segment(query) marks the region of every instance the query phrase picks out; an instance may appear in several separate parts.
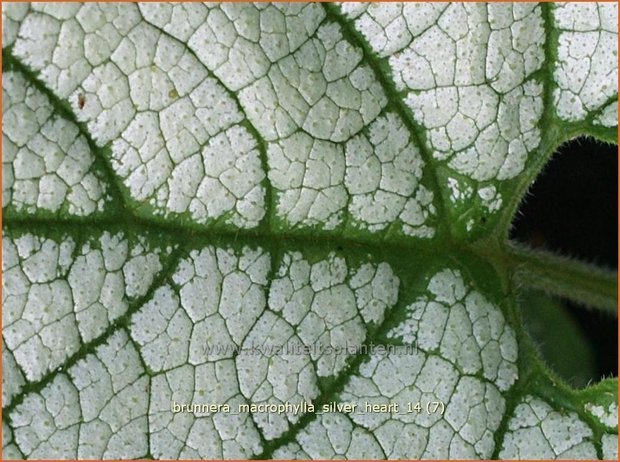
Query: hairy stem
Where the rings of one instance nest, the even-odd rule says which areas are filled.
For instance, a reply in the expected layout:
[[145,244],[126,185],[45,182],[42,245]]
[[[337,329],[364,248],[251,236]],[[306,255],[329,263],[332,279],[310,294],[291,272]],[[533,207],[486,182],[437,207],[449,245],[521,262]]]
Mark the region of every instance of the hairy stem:
[[515,243],[510,243],[507,247],[502,259],[512,270],[515,283],[543,290],[548,293],[568,298],[590,307],[598,308],[617,316],[617,272],[608,270],[583,262],[544,251],[530,249]]

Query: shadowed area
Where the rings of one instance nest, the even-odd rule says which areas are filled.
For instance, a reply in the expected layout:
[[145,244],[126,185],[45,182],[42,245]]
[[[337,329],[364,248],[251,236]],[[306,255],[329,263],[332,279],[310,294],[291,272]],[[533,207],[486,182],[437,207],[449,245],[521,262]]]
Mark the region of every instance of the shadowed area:
[[[617,244],[618,222],[617,206],[618,188],[617,177],[618,165],[617,146],[602,143],[591,138],[579,137],[562,146],[542,172],[518,212],[511,235],[512,239],[604,266],[617,269]],[[571,301],[561,300],[562,304],[569,313],[576,330],[588,340],[593,349],[593,363],[589,369],[593,375],[589,379],[596,381],[603,377],[617,376],[617,323],[604,313],[596,310],[585,310]],[[558,373],[575,385],[583,385],[582,381],[574,377],[583,376],[584,370],[575,370],[566,378],[570,365],[553,364],[553,359],[545,355],[547,360]],[[578,363],[570,361],[574,368],[582,368]],[[553,329],[553,325],[545,323],[545,329]],[[530,333],[536,338],[536,329],[532,328]],[[532,311],[526,311],[526,317],[532,315]]]

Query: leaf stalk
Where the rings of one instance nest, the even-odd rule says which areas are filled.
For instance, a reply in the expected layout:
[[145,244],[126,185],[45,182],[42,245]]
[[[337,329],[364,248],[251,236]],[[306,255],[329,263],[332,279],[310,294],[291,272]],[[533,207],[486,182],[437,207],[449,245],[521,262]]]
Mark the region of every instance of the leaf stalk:
[[516,284],[543,290],[549,294],[564,297],[580,303],[588,307],[597,308],[617,317],[618,313],[617,303],[618,297],[617,272],[567,257],[554,254],[547,251],[530,249],[518,243],[510,242],[505,249],[503,261],[512,271],[513,280]]

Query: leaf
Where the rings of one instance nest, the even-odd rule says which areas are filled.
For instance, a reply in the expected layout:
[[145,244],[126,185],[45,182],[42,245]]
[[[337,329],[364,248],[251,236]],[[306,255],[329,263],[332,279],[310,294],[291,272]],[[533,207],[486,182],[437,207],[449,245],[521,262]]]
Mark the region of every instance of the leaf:
[[[568,383],[577,388],[585,386],[596,376],[594,365],[595,364],[593,348],[589,343],[582,329],[570,315],[565,305],[538,292],[531,291],[523,294],[519,303],[520,308],[522,309],[527,331],[537,344],[542,356],[552,369],[556,372]],[[567,357],[571,358],[570,362],[565,361]]]
[[617,5],[611,4],[185,4],[3,3],[3,455],[10,458],[491,458],[615,458],[617,398],[607,381],[579,392],[564,386],[543,366],[523,330],[517,308],[516,265],[506,255],[506,234],[521,197],[558,144],[581,133],[617,142]]

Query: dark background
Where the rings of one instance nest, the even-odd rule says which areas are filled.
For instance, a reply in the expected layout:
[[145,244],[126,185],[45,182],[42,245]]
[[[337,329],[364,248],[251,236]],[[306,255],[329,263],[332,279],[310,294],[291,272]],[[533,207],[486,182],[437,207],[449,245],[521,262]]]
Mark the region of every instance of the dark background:
[[[617,269],[618,242],[618,216],[617,212],[618,184],[617,178],[618,166],[617,146],[602,143],[590,138],[581,137],[563,145],[554,155],[530,190],[515,219],[511,238],[535,247],[541,247],[606,267]],[[618,335],[616,319],[599,311],[585,308],[565,300],[563,304],[594,348],[595,368],[596,377],[591,377],[594,382],[602,377],[617,376],[618,351],[617,342]]]

